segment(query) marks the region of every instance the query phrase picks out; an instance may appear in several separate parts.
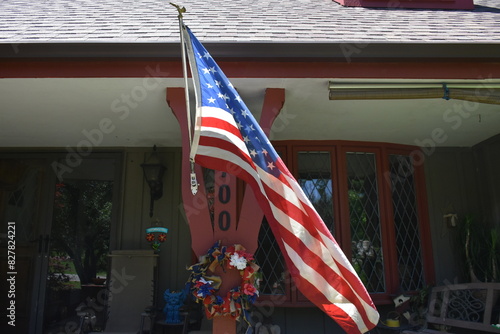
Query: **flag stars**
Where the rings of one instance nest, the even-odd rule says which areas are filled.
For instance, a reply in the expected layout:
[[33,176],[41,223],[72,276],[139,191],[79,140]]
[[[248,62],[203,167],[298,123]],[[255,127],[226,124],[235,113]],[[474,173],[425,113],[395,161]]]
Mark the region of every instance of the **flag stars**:
[[207,68],[203,68],[202,70],[204,74],[210,74],[210,70]]
[[209,72],[213,74],[217,72],[214,67],[210,67]]
[[[207,59],[211,58],[210,54],[208,52],[204,52],[206,53],[202,56]],[[200,57],[201,59],[201,54]]]
[[246,118],[247,116],[247,111],[243,109],[241,111],[241,115]]
[[249,152],[253,159],[254,158],[256,158],[254,157],[258,154],[257,153],[255,149],[251,149],[250,152]]
[[208,98],[208,102],[211,103],[215,103],[215,99],[213,97],[209,97],[211,98]]
[[263,148],[262,153],[267,156],[268,154],[268,152],[265,148],[264,150]]
[[206,83],[207,87],[207,88],[212,89],[213,87],[210,83]]
[[273,170],[275,167],[273,162],[272,161],[268,163],[267,166],[270,170]]
[[215,80],[215,85],[220,88],[222,87],[222,85],[220,81]]

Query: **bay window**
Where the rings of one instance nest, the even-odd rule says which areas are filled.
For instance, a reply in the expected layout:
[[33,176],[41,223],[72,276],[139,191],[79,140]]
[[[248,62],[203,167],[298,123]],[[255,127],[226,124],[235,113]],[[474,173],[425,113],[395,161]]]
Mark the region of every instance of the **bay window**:
[[[378,143],[365,143],[334,141],[324,142],[293,142],[274,143],[276,149],[295,177],[352,264],[376,304],[390,303],[396,294],[418,290],[433,281],[433,267],[427,216],[425,186],[422,161],[413,159],[419,151],[417,147]],[[259,247],[255,255],[262,271],[261,299],[278,298],[283,306],[293,306],[308,305],[307,301],[295,287],[288,274],[280,250],[265,219],[259,233]]]

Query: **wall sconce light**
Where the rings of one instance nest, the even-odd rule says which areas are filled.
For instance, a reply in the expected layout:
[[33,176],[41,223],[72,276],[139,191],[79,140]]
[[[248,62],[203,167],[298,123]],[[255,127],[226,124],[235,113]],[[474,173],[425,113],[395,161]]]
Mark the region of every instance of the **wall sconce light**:
[[158,157],[156,150],[156,145],[153,146],[153,152],[146,161],[145,163],[141,164],[143,171],[144,177],[150,188],[150,211],[149,216],[152,217],[154,208],[154,201],[160,199],[163,194],[163,187],[162,178],[166,169],[161,163]]

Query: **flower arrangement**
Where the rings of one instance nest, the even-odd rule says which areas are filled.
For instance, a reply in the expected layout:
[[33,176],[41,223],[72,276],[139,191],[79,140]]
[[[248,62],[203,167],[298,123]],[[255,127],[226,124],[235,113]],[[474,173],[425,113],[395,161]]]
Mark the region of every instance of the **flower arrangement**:
[[[228,316],[238,321],[242,316],[248,323],[249,315],[249,310],[251,306],[256,300],[259,294],[257,283],[257,278],[259,267],[255,262],[252,254],[245,252],[245,248],[238,244],[231,246],[221,246],[220,241],[218,241],[209,249],[208,253],[200,258],[200,262],[188,268],[191,273],[189,278],[190,290],[196,300],[204,305],[207,318],[211,319],[217,316]],[[219,290],[223,280],[218,276],[210,275],[209,272],[213,274],[215,270],[219,265],[224,272],[229,269],[234,269],[238,270],[241,277],[241,283],[227,292],[226,296],[220,296],[216,294]]]

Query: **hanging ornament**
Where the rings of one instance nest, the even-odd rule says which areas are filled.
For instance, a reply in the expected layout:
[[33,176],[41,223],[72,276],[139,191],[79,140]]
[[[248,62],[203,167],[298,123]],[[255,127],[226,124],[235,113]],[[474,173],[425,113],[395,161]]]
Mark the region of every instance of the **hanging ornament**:
[[149,227],[151,228],[146,228],[146,239],[151,246],[151,248],[156,251],[154,252],[159,252],[161,244],[166,241],[167,234],[168,232],[168,228],[163,227],[159,226],[159,221],[155,224],[158,226]]

